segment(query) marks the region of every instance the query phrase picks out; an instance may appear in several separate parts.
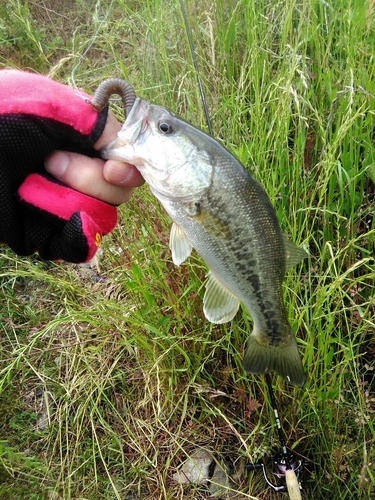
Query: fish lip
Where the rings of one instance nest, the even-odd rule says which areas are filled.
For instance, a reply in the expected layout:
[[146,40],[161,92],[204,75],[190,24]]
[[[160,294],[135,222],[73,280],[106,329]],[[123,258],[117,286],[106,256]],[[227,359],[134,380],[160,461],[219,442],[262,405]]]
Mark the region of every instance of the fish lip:
[[147,129],[148,123],[147,115],[148,116],[149,103],[138,97],[135,101],[133,106],[125,121],[117,135],[117,138],[110,142],[102,151],[102,156],[108,159],[113,151],[114,150],[119,150],[127,146],[132,146],[137,140],[140,135]]
[[[127,116],[123,125],[123,127],[132,127],[145,117],[147,113],[149,107],[149,103],[138,97],[137,97],[132,107],[130,112]],[[137,116],[137,115],[141,110],[141,116]]]
[[149,103],[138,97],[135,101],[133,106],[122,127],[119,133],[119,136],[125,145],[130,144],[134,144],[138,138],[146,129],[148,125],[148,119]]

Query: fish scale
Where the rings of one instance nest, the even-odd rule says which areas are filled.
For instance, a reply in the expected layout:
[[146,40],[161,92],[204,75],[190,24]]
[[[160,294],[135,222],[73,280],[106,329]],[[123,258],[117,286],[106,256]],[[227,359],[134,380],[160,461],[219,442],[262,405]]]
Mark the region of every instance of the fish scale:
[[287,240],[281,230],[273,207],[264,189],[247,171],[238,160],[214,139],[165,108],[137,98],[132,109],[116,139],[102,151],[102,157],[130,162],[137,167],[173,221],[170,242],[173,260],[178,265],[184,262],[194,248],[207,264],[209,271],[203,303],[204,314],[208,320],[214,323],[222,323],[232,320],[242,302],[251,314],[254,324],[244,356],[243,365],[247,372],[258,374],[274,371],[295,385],[303,385],[305,377],[295,337],[288,321],[282,293],[282,283],[287,269],[306,257],[306,252]]

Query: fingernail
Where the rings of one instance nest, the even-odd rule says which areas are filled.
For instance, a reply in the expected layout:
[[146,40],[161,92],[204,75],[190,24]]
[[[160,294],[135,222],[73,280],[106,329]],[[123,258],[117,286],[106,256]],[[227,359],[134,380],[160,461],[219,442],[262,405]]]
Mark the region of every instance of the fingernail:
[[107,165],[106,176],[106,181],[116,184],[121,184],[127,182],[132,175],[132,167],[126,164],[119,162],[112,162]]
[[59,179],[63,176],[67,168],[69,161],[69,156],[67,153],[60,151],[56,151],[47,158],[45,162],[45,167],[48,172],[55,177]]

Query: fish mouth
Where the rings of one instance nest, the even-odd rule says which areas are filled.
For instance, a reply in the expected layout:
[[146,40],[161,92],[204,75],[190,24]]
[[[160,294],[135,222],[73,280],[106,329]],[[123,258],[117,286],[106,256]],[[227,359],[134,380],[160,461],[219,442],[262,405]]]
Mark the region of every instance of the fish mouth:
[[149,103],[140,98],[136,98],[133,106],[116,138],[101,150],[101,156],[105,159],[116,159],[126,161],[132,160],[126,157],[126,152],[122,153],[121,150],[127,146],[133,146],[141,134],[146,130],[148,123],[147,116],[148,118]]
[[149,108],[149,103],[140,98],[136,98],[134,103],[129,114],[126,119],[119,134],[119,138],[120,136],[126,144],[131,144],[135,142],[140,134],[142,134],[147,126],[147,119]]

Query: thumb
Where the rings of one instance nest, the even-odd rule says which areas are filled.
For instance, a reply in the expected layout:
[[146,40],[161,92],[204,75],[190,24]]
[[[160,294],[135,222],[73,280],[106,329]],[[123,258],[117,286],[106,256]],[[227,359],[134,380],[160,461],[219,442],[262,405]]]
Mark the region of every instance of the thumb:
[[[80,192],[114,205],[118,205],[130,199],[133,186],[116,185],[109,182],[103,177],[103,172],[105,161],[98,158],[91,158],[81,154],[63,151],[54,151],[45,161],[45,167],[48,172],[63,183]],[[130,166],[128,168],[136,168]]]

